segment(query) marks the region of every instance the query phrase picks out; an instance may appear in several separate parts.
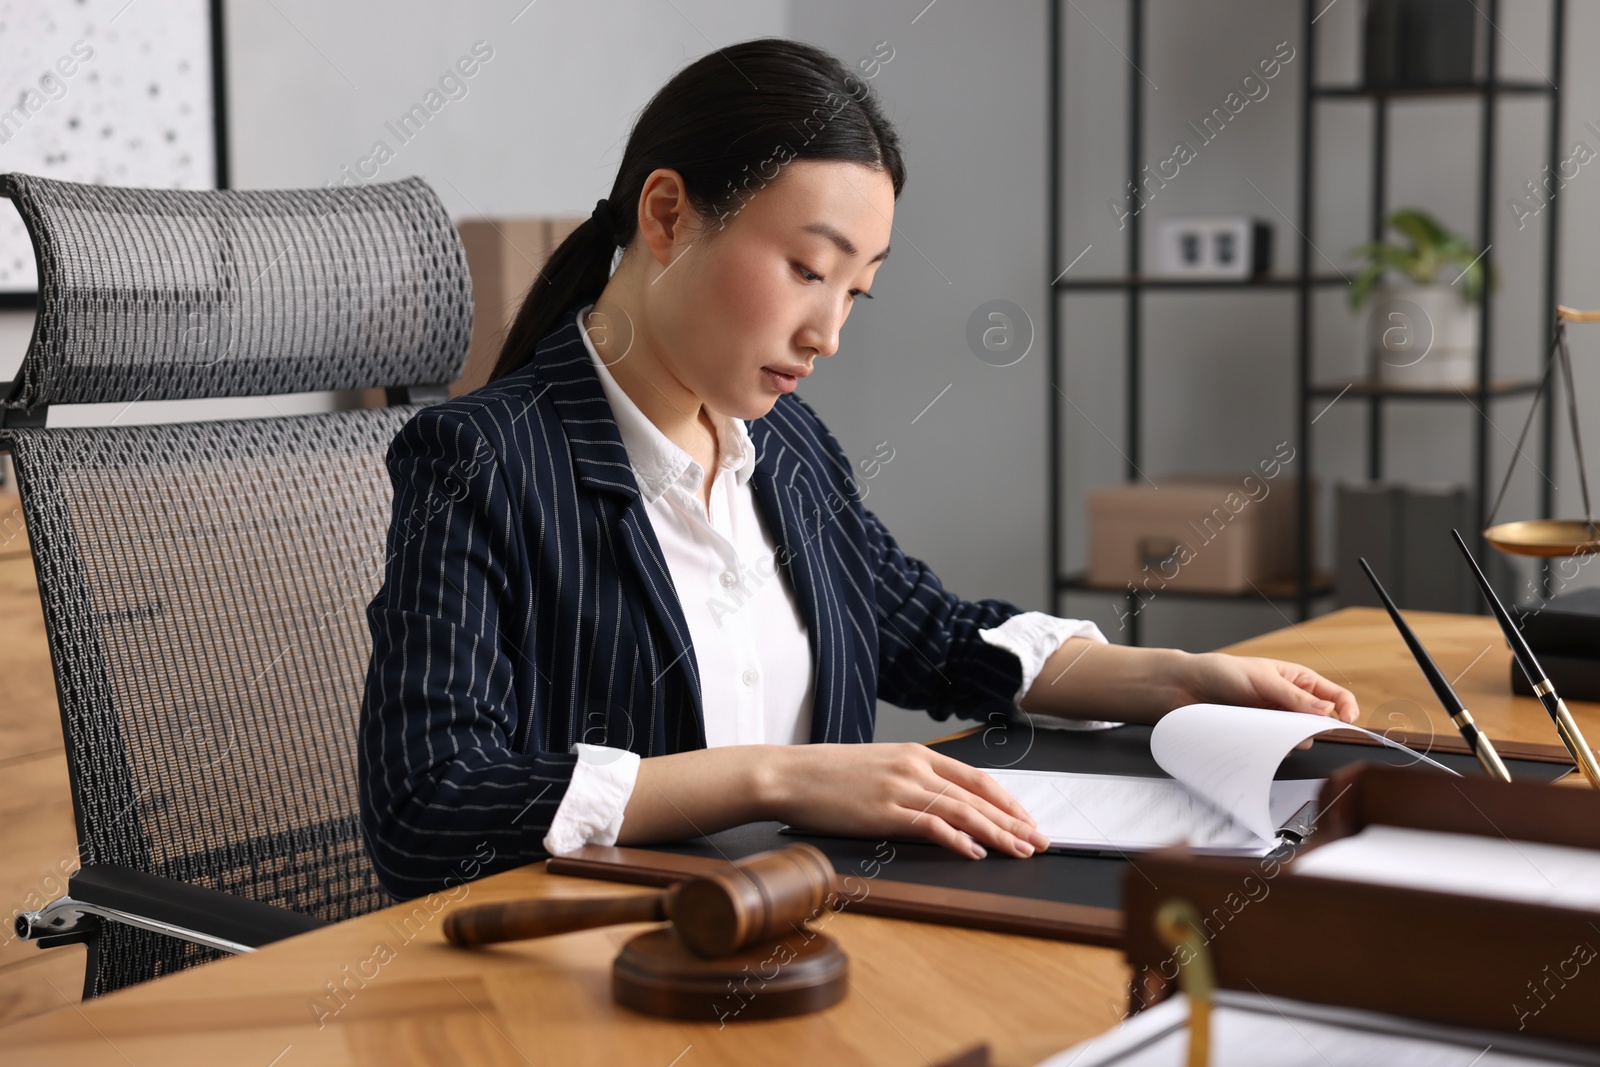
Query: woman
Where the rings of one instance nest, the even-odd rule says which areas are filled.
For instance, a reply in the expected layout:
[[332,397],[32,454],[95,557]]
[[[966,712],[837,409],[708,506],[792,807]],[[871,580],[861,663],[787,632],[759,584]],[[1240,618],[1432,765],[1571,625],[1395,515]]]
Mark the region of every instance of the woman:
[[877,698],[943,718],[1035,715],[1151,722],[1171,708],[1202,699],[1356,718],[1353,695],[1304,667],[1279,661],[1110,645],[1094,624],[954,596],[862,506],[851,462],[794,385],[837,349],[842,324],[885,262],[904,169],[897,138],[868,89],[823,51],[788,40],[756,40],[714,52],[677,73],[638,118],[610,194],[552,256],[518,312],[489,385],[419,412],[398,433],[387,460],[395,491],[385,583],[368,609],[374,644],[360,724],[361,813],[368,847],[384,886],[405,898],[592,842],[630,844],[680,839],[766,818],[822,832],[920,836],[977,859],[990,847],[1020,858],[1047,844],[1026,811],[987,774],[918,745],[871,743]]

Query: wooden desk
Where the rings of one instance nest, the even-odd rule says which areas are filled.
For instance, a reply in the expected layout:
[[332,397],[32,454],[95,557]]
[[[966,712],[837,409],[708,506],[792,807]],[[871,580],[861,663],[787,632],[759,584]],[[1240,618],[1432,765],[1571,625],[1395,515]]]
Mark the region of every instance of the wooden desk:
[[[1392,623],[1382,608],[1347,608],[1230,646],[1224,650],[1241,655],[1265,656],[1299,662],[1352,690],[1359,700],[1361,725],[1379,731],[1396,729],[1460,740],[1459,733],[1439,704]],[[1510,688],[1511,652],[1493,617],[1405,611],[1405,617],[1480,726],[1492,739],[1560,746],[1560,741],[1546,712],[1535,698],[1512,695]],[[1600,703],[1568,700],[1568,707],[1590,744],[1600,748]]]
[[[270,946],[256,954],[224,960],[38,1017],[0,1031],[0,1057],[8,1064],[230,1064],[239,1067],[303,1067],[315,1064],[674,1064],[935,1064],[983,1038],[992,1042],[1003,1064],[1029,1064],[1112,1025],[1121,1016],[1127,972],[1119,951],[850,914],[848,909],[818,922],[849,953],[851,990],[843,1002],[820,1013],[788,1020],[687,1024],[639,1016],[611,1003],[610,964],[623,939],[649,926],[630,925],[478,950],[455,949],[443,942],[440,919],[414,901]],[[538,895],[588,895],[643,891],[596,881],[547,875],[537,865],[470,883],[461,899],[477,902]],[[349,984],[342,1003],[328,985]]]
[[[241,1067],[394,1062],[671,1064],[935,1064],[982,1040],[991,1043],[996,1064],[1029,1064],[1114,1024],[1124,1011],[1127,970],[1114,950],[851,914],[848,909],[822,921],[851,957],[851,992],[841,1004],[812,1016],[767,1022],[684,1024],[646,1018],[613,1006],[609,993],[610,962],[622,940],[644,927],[628,926],[468,952],[448,947],[424,902],[411,902],[317,932],[0,1029],[0,1047],[8,1064],[233,1064]],[[1348,609],[1230,647],[1228,651],[1298,660],[1354,689],[1369,727],[1453,731],[1386,617],[1378,610]],[[1509,653],[1491,618],[1416,613],[1409,619],[1475,714],[1493,738],[1549,743],[1554,735],[1537,702],[1508,693]],[[464,899],[483,901],[535,895],[591,895],[644,890],[549,875],[535,865],[463,886]],[[1571,709],[1591,738],[1600,737],[1600,705],[1573,703]]]

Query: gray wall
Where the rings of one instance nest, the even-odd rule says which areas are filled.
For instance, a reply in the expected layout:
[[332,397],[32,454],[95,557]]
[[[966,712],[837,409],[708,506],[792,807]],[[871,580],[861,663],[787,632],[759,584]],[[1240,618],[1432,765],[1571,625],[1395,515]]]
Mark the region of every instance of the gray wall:
[[[378,169],[380,181],[418,173],[434,184],[452,215],[583,213],[609,190],[632,119],[673,72],[716,46],[786,31],[786,5],[780,0],[608,0],[604,3],[514,0],[460,6],[408,0],[377,5],[275,0],[272,4],[228,3],[236,184],[242,187],[320,185],[357,166],[379,139],[395,150],[394,160]],[[494,54],[413,140],[401,145],[388,127],[480,40]]]
[[[793,4],[791,32],[855,66],[885,41],[894,53],[872,81],[901,135],[909,178],[895,211],[891,256],[874,279],[874,301],[857,303],[837,351],[801,388],[853,458],[894,453],[867,485],[867,501],[907,552],[927,561],[948,588],[968,599],[1001,597],[1033,610],[1047,610],[1046,365],[1040,344],[1011,367],[980,361],[966,344],[967,319],[986,301],[1003,298],[1021,307],[1041,331],[1047,306],[1046,238],[1040,223],[1046,195],[1045,5],[1038,3],[980,4],[964,0],[909,0],[867,5],[831,0]],[[969,723],[944,724],[882,704],[879,739],[927,738]]]
[[[780,0],[609,0],[603,5],[547,0],[451,5],[405,0],[378,5],[278,0],[226,4],[232,184],[238,188],[309,187],[345,179],[392,180],[415,174],[430,180],[453,216],[586,213],[609,189],[630,123],[654,91],[678,68],[716,45],[786,32],[786,5]],[[265,401],[247,400],[80,407],[53,412],[52,424],[155,421],[330,409],[340,401],[324,393]],[[493,55],[446,97],[446,104],[404,144],[390,128],[481,40]],[[31,329],[32,313],[0,313],[0,375],[10,378],[19,364]],[[381,140],[393,155],[385,164],[373,149]]]

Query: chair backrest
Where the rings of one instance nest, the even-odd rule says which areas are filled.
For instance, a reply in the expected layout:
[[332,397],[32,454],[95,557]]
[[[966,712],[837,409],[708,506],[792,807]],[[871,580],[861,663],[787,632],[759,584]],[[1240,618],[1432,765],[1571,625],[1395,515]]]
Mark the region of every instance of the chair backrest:
[[[460,239],[435,194],[420,178],[351,188],[260,192],[144,190],[96,187],[7,174],[0,181],[27,223],[40,263],[40,302],[33,340],[5,407],[0,442],[11,449],[34,558],[61,709],[83,863],[124,865],[337,921],[386,903],[361,843],[355,778],[356,722],[371,646],[364,609],[381,585],[392,498],[383,455],[415,403],[308,415],[151,425],[51,428],[43,416],[53,404],[244,396],[369,387],[443,386],[461,373],[471,329],[471,289]],[[123,928],[104,933],[85,990],[94,995],[211,957],[209,951]]]

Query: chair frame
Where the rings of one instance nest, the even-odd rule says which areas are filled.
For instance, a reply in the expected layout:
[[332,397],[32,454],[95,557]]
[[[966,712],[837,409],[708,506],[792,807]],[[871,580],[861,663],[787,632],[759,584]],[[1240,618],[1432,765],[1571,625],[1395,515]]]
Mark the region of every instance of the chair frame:
[[[94,996],[96,972],[93,950],[105,923],[120,924],[227,954],[247,953],[279,940],[329,925],[324,919],[213,889],[112,863],[83,864],[69,879],[67,894],[35,910],[19,912],[14,919],[15,935],[45,948],[75,943],[90,944],[91,954],[85,977],[84,998]],[[11,451],[5,430],[46,428],[51,403],[22,406],[23,373],[13,381],[0,383],[0,451]],[[449,382],[399,384],[367,383],[384,388],[386,407],[423,406],[449,399]],[[447,300],[465,293],[467,334],[471,315],[470,282],[459,235],[451,225],[460,259],[445,281],[465,288],[446,295]],[[46,296],[55,280],[34,219],[23,213],[40,262],[41,316]],[[80,849],[88,844],[79,793],[86,785],[73,775],[75,823]],[[453,359],[457,377],[465,366],[467,352],[464,339],[457,354],[441,349],[439,360]],[[66,731],[70,731],[59,663],[52,663]],[[11,176],[0,175],[0,195],[20,197]],[[40,347],[42,328],[38,324],[24,362],[25,369]],[[450,224],[432,191],[428,191],[445,226]],[[324,190],[292,190],[275,192],[322,194]],[[220,194],[209,191],[184,195],[209,196]],[[235,392],[218,395],[273,395]],[[70,751],[74,742],[70,735],[65,738]],[[436,229],[432,236],[440,240],[443,231]]]

